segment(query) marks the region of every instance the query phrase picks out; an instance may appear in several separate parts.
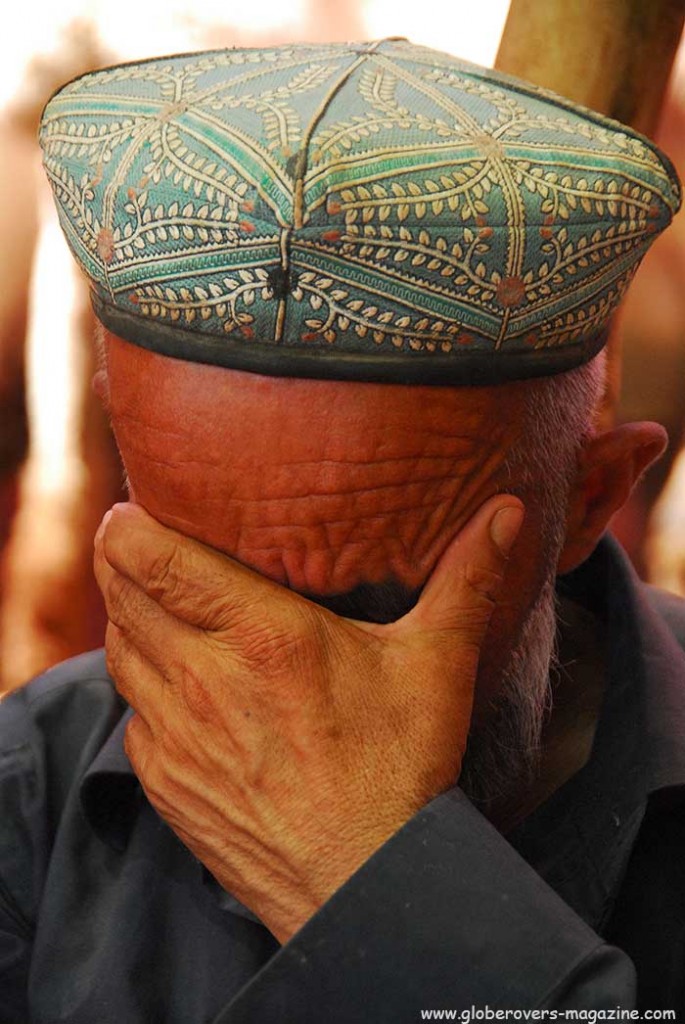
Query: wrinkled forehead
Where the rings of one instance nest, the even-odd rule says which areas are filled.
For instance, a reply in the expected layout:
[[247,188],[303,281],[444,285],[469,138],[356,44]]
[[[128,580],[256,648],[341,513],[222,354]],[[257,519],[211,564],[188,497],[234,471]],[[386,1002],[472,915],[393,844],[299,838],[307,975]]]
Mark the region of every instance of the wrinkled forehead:
[[156,434],[166,431],[179,447],[195,446],[198,457],[224,462],[229,448],[234,465],[256,451],[269,465],[288,463],[291,457],[374,463],[401,456],[431,459],[447,457],[475,463],[490,457],[495,450],[508,451],[517,441],[527,397],[535,382],[518,382],[486,387],[436,387],[277,377],[190,362],[152,353],[104,331],[99,332],[99,364],[107,371],[110,407],[115,423],[138,421],[141,444],[153,446]]
[[491,388],[439,388],[271,377],[172,359],[106,335],[110,413],[134,499],[164,523],[228,553],[271,578],[306,593],[343,593],[361,584],[394,579],[410,588],[422,584],[452,531],[502,486],[507,454],[520,437],[521,384]]

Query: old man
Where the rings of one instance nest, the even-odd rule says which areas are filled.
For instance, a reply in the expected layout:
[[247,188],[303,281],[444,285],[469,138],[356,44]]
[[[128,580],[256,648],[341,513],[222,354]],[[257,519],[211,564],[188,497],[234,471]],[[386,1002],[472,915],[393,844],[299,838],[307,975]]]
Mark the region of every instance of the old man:
[[682,864],[685,702],[681,604],[642,589],[605,529],[638,478],[665,446],[662,428],[645,422],[598,433],[593,418],[603,389],[603,346],[610,317],[646,249],[679,206],[679,188],[667,159],[639,135],[541,91],[396,39],[373,44],[213,52],[122,66],[79,78],[52,98],[42,122],[45,162],[67,238],[89,281],[102,330],[96,387],[109,411],[128,476],[131,504],[114,507],[95,538],[95,566],[109,614],[106,650],[68,662],[5,700],[1,710],[3,815],[0,856],[0,1020],[8,1022],[287,1022],[416,1021],[440,1011],[469,1014],[654,1009],[685,1010]]

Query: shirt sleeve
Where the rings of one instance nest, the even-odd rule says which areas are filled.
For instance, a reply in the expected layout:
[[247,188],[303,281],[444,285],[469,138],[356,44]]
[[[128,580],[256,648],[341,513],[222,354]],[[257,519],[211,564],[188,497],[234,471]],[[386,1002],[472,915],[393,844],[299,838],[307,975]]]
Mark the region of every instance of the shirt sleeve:
[[[631,961],[620,951],[607,945],[561,900],[457,789],[433,800],[381,848],[274,957],[215,1019],[214,1024],[252,1024],[255,1020],[277,1024],[346,1024],[363,1020],[379,1024],[410,1024],[427,1019],[465,1019],[463,1011],[487,1009],[496,1015],[479,1019],[506,1020],[503,1010],[539,1011],[531,1020],[564,1020],[564,1009],[632,1009],[635,1005],[635,972]],[[460,1016],[426,1016],[430,1010],[459,1011]]]

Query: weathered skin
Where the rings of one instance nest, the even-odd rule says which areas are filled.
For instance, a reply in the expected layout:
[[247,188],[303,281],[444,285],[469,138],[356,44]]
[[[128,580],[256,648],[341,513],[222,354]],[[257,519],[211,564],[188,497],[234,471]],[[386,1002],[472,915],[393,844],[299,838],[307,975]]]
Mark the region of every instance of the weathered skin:
[[[228,554],[272,580],[313,596],[343,593],[361,584],[393,580],[412,588],[424,584],[451,541],[490,496],[513,489],[526,508],[525,520],[482,648],[474,706],[474,722],[486,714],[499,679],[549,569],[548,554],[541,542],[541,513],[536,485],[515,486],[503,470],[506,457],[522,436],[524,400],[534,382],[526,381],[491,387],[444,388],[275,378],[172,359],[146,350],[105,332],[106,371],[96,373],[95,388],[108,408],[129,479],[131,496],[160,522]],[[567,541],[559,559],[559,572],[568,571],[588,557],[614,511],[624,503],[636,478],[663,450],[666,432],[655,424],[628,424],[596,437],[586,445],[571,492],[567,517]]]
[[516,438],[516,395],[507,397],[513,418],[494,416],[500,397],[493,390],[441,389],[273,378],[172,360],[112,339],[109,349],[109,374],[113,383],[111,411],[135,495],[157,518],[235,556],[278,582],[315,593],[343,592],[361,582],[379,582],[391,575],[412,586],[422,583],[445,543],[445,534],[491,493],[506,450]]
[[[502,670],[545,577],[555,568],[543,544],[538,492],[546,465],[514,497],[500,494],[519,482],[507,480],[503,461],[523,430],[523,399],[531,383],[484,389],[432,389],[271,379],[174,361],[108,337],[108,376],[100,373],[97,387],[108,401],[136,503],[114,508],[95,538],[95,570],[108,612],[107,663],[119,692],[135,711],[126,731],[126,751],[152,805],[225,889],[244,901],[282,942],[288,939],[381,844],[436,794],[457,782],[473,720],[486,717],[503,678]],[[586,558],[645,466],[664,448],[664,431],[652,424],[632,424],[591,438],[584,444],[570,490],[559,569],[566,571]],[[392,578],[410,586],[427,583],[411,612],[386,625],[344,619],[263,578],[322,595]],[[534,806],[584,763],[565,756],[561,772],[515,794],[518,808]],[[573,741],[573,723],[560,721],[542,760]]]
[[[507,488],[502,466],[510,449],[519,440],[526,383],[487,388],[438,388],[273,378],[171,359],[145,350],[107,334],[108,396],[104,374],[96,385],[109,407],[134,498],[161,522],[229,554],[268,577],[303,593],[326,594],[346,592],[361,583],[379,583],[392,578],[411,588],[423,584],[452,539],[486,499]],[[517,546],[525,551],[496,611],[481,662],[481,691],[484,698],[510,651],[545,569],[535,499],[518,490],[528,512]]]

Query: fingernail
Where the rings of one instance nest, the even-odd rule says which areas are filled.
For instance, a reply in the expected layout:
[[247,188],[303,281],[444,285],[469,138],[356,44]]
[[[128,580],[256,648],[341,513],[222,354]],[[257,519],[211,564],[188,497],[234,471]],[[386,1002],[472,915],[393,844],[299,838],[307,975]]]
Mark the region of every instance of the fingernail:
[[524,509],[520,506],[507,506],[498,510],[492,519],[490,525],[490,534],[493,541],[504,557],[508,556],[519,533],[525,514]]

